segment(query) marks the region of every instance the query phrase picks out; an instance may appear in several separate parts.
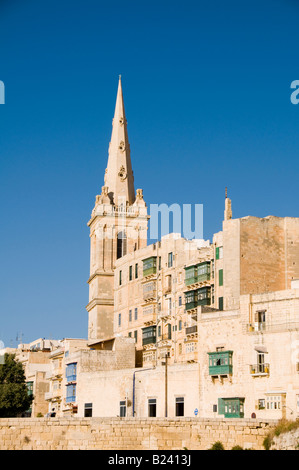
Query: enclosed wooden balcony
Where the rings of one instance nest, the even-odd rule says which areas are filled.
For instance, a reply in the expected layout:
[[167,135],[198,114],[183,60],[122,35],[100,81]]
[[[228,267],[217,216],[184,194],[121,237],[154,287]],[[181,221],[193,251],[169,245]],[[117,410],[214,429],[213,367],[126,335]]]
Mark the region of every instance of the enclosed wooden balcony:
[[143,277],[146,277],[153,274],[156,274],[157,270],[157,258],[155,255],[144,260],[143,261]]
[[232,361],[233,351],[230,350],[226,351],[208,352],[209,358],[209,376],[213,376],[232,375],[233,371],[233,366]]

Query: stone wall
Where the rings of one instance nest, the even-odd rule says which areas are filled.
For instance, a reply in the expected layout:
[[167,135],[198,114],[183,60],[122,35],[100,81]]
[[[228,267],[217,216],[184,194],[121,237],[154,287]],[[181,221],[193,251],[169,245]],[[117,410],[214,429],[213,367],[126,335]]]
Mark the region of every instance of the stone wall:
[[268,432],[277,423],[264,421],[235,419],[225,420],[214,419],[180,418],[167,419],[161,418],[136,419],[130,418],[18,418],[0,419],[0,450],[105,450],[185,450],[207,450],[217,441],[221,441],[227,451],[237,444],[244,448],[259,450],[263,450],[263,441]]

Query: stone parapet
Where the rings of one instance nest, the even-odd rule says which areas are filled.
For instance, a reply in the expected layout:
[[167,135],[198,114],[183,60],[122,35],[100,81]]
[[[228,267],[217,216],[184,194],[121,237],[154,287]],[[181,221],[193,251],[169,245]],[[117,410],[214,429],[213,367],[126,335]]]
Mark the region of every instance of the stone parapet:
[[225,449],[230,450],[235,444],[248,449],[263,450],[263,441],[270,429],[276,425],[276,421],[247,420],[239,419],[155,418],[140,419],[134,418],[71,418],[0,418],[0,450],[108,450],[207,450],[217,441],[221,441]]

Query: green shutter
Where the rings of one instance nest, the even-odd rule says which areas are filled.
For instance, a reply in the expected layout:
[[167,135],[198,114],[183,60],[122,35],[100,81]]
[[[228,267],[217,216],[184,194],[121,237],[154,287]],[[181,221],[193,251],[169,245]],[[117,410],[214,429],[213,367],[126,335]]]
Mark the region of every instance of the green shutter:
[[220,414],[224,415],[225,413],[225,404],[223,399],[222,398],[218,398],[218,414]]
[[223,269],[220,269],[219,272],[219,286],[223,286]]
[[219,260],[219,247],[216,247],[216,260]]

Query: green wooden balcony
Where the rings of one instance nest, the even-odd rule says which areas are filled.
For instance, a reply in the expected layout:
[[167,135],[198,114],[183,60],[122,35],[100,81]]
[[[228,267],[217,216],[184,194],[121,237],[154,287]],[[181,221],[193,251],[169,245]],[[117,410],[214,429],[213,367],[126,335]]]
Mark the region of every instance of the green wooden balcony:
[[153,326],[142,328],[142,345],[144,346],[150,344],[156,343],[156,327],[155,325]]
[[148,276],[152,274],[156,274],[157,266],[156,267],[157,262],[157,258],[158,257],[154,256],[143,260],[143,277]]
[[227,350],[229,351],[224,351],[212,352],[208,353],[209,357],[209,375],[213,376],[224,375],[232,375],[233,371],[233,367],[232,360],[233,351]]
[[244,418],[244,403],[245,399],[240,397],[232,397],[228,398],[219,398],[218,401],[218,414],[224,415],[225,418]]
[[185,293],[185,308],[186,310],[190,310],[196,308],[197,306],[201,306],[210,305],[211,303],[211,288],[209,287],[204,287],[193,291],[189,291]]
[[211,276],[211,272],[210,262],[205,262],[195,265],[185,268],[185,285],[188,286],[193,284],[210,280]]

